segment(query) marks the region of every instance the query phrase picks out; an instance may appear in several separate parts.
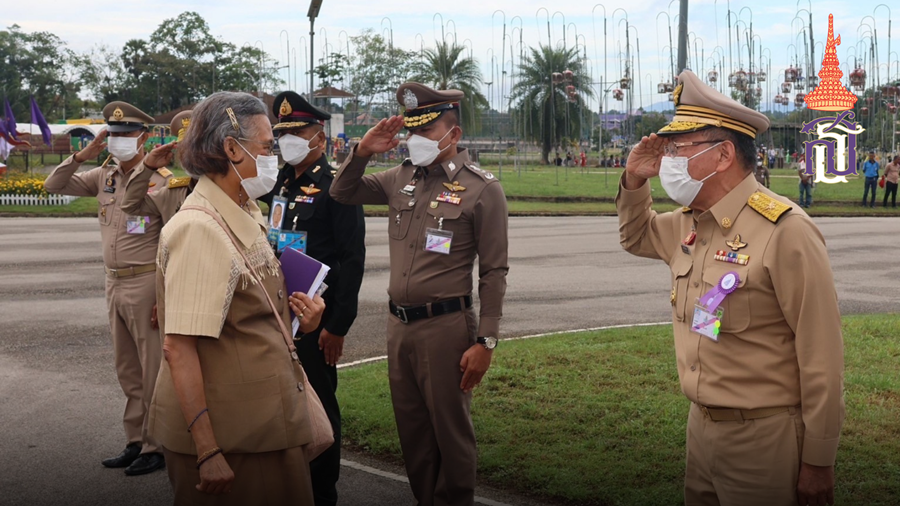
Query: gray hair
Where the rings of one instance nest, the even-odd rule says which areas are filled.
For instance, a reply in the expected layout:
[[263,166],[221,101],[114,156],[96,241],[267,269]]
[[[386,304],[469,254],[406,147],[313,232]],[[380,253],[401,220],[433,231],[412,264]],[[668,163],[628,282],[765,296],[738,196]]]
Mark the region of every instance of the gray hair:
[[[218,92],[211,95],[198,104],[192,113],[190,126],[178,148],[179,157],[182,167],[194,177],[210,174],[225,174],[229,171],[228,159],[224,147],[226,138],[251,138],[258,135],[257,128],[251,125],[251,117],[259,115],[267,116],[267,109],[264,103],[258,98],[244,92]],[[233,119],[229,113],[229,108],[233,113]]]

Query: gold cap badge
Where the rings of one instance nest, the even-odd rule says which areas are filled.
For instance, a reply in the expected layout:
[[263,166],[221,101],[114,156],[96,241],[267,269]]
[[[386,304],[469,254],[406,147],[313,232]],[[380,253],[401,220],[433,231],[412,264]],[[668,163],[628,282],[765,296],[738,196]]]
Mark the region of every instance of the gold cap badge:
[[120,121],[124,118],[124,114],[122,110],[118,107],[117,106],[113,113],[113,119]]
[[281,117],[290,115],[293,111],[291,106],[287,99],[288,98],[285,98],[280,106],[279,113]]
[[418,100],[414,93],[408,88],[404,90],[403,99],[404,105],[407,110],[412,110],[418,108]]

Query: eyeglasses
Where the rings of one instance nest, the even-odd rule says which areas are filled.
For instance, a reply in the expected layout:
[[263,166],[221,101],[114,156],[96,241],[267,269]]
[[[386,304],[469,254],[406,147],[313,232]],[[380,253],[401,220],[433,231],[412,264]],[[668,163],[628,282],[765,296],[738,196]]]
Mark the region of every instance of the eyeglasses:
[[665,156],[673,157],[677,156],[677,150],[680,148],[698,145],[707,144],[711,144],[720,143],[726,141],[723,139],[718,140],[706,140],[700,141],[678,142],[669,142],[666,146],[664,152]]
[[270,156],[274,154],[274,142],[265,142],[252,139],[239,137],[239,140],[247,141],[255,143],[263,146],[266,151],[266,156]]

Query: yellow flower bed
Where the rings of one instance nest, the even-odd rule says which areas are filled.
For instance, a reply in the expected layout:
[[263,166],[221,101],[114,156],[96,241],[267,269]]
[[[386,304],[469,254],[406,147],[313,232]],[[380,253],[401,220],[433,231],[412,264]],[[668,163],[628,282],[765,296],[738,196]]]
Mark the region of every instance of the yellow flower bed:
[[9,175],[5,177],[0,177],[0,196],[5,194],[12,195],[48,196],[48,192],[44,188],[44,179],[29,175],[20,175]]

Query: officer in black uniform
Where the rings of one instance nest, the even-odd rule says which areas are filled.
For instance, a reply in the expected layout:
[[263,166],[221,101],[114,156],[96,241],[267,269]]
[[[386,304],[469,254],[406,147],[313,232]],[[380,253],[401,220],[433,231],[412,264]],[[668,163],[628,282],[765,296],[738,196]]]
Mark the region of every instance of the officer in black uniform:
[[315,107],[294,91],[285,91],[278,95],[273,104],[273,112],[279,122],[273,127],[284,163],[273,191],[261,199],[273,209],[273,203],[285,199],[280,228],[284,232],[306,232],[306,254],[332,268],[324,281],[329,286],[323,296],[327,307],[318,331],[295,337],[299,356],[310,381],[320,398],[333,426],[334,445],[310,464],[316,506],[333,505],[337,502],[336,484],[340,469],[341,425],[339,406],[335,394],[337,386],[337,363],[342,354],[344,338],[357,315],[358,295],[364,271],[365,249],[365,226],[362,206],[339,204],[328,195],[334,173],[325,156],[326,137],[324,123],[331,115]]

